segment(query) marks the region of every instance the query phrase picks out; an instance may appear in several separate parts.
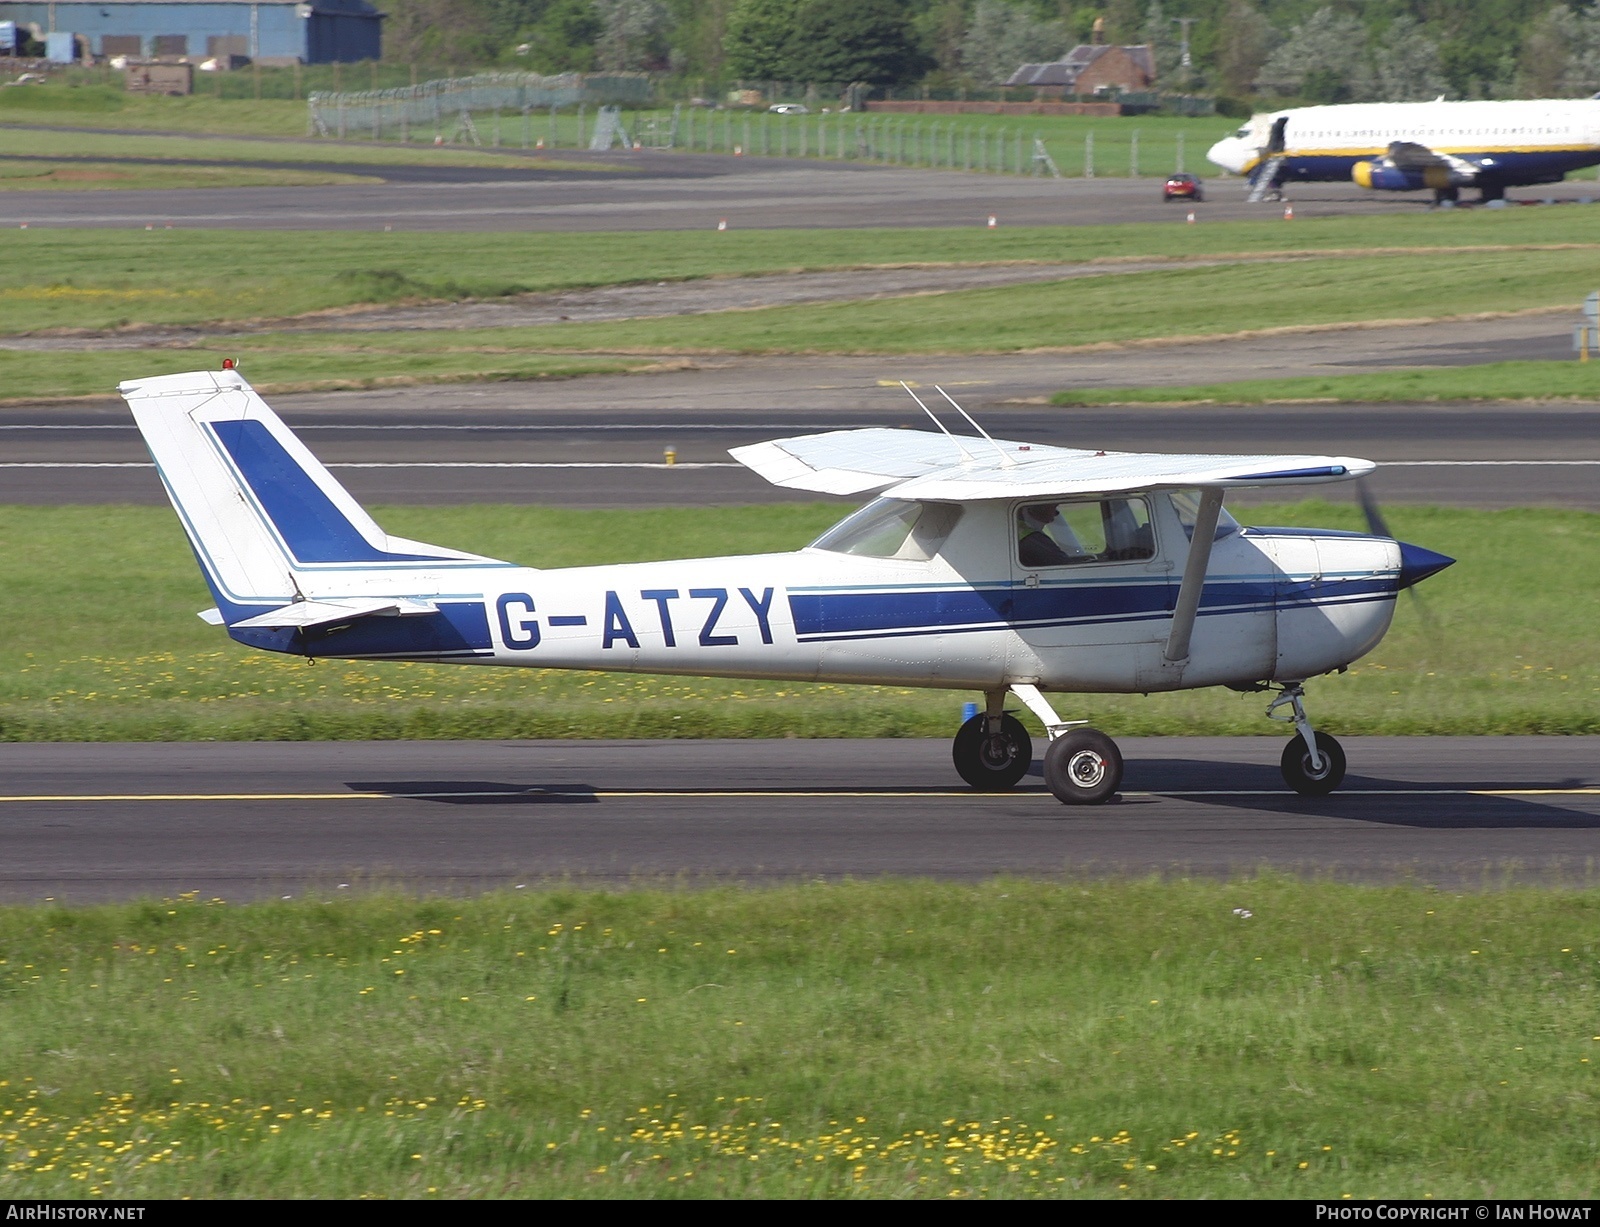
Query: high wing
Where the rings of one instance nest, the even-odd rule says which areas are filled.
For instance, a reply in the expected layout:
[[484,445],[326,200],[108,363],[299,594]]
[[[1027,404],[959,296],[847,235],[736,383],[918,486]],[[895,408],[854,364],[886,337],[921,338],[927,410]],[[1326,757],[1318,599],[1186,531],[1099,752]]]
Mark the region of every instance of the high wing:
[[842,495],[879,491],[891,497],[953,501],[1099,494],[1151,489],[1256,487],[1317,484],[1360,477],[1376,468],[1372,462],[1355,458],[1311,455],[1218,455],[1088,451],[1010,441],[952,437],[931,432],[874,428],[800,436],[730,449],[731,456],[778,486]]

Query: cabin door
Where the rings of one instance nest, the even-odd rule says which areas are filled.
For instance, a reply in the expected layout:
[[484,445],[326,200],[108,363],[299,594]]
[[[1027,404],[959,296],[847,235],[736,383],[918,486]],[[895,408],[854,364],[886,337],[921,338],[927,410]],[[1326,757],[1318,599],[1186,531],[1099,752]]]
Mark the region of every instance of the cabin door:
[[1032,674],[1047,685],[1085,690],[1134,690],[1161,674],[1160,661],[1176,590],[1170,562],[1160,556],[1150,496],[1135,495],[1106,498],[1023,502],[1012,507],[1012,620],[1015,636],[1010,672],[1021,680]]

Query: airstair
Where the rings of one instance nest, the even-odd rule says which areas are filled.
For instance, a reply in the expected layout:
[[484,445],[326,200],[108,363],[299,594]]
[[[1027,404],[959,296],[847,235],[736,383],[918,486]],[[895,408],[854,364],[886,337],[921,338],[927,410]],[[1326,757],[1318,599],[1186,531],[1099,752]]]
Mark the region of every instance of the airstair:
[[1275,198],[1280,186],[1274,182],[1286,159],[1281,155],[1274,155],[1258,167],[1256,174],[1250,179],[1250,189],[1246,199],[1248,203],[1258,203],[1268,198],[1270,193]]
[[589,146],[590,151],[601,152],[609,150],[614,143],[620,143],[623,149],[632,149],[633,141],[622,124],[620,106],[601,106],[598,111],[596,124]]
[[1046,173],[1056,179],[1062,178],[1060,170],[1047,150],[1043,140],[1036,137],[1034,141],[1034,150],[1031,162],[1031,174],[1036,177]]

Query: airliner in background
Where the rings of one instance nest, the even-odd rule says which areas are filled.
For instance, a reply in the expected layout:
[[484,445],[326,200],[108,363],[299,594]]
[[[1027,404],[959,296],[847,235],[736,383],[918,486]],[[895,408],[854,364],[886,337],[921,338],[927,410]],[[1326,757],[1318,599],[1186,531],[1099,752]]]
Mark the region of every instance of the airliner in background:
[[1600,98],[1579,100],[1447,101],[1312,106],[1260,114],[1209,149],[1207,159],[1226,170],[1250,177],[1252,201],[1278,194],[1285,183],[1351,180],[1364,188],[1394,191],[1432,190],[1438,203],[1457,201],[1461,187],[1477,189],[1483,202],[1501,200],[1508,187],[1559,182],[1571,171],[1600,164]]

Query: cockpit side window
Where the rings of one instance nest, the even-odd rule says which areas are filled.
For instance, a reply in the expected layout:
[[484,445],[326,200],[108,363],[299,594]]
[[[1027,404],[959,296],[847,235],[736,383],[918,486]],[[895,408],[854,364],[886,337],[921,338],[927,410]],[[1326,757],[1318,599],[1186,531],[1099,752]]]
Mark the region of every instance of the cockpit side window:
[[[1172,504],[1187,537],[1192,540],[1200,502],[1200,492],[1191,490],[1172,491],[1170,496]],[[1220,540],[1239,531],[1241,525],[1223,507],[1219,512],[1214,540]]]
[[1016,512],[1017,556],[1023,568],[1066,566],[1094,563],[1150,560],[1155,554],[1154,534],[1148,504],[1140,498],[1112,498],[1108,499],[1033,503],[1021,505]]
[[957,504],[916,502],[879,498],[842,521],[812,543],[812,548],[857,556],[918,561],[926,561],[934,557],[961,517],[962,508]]

